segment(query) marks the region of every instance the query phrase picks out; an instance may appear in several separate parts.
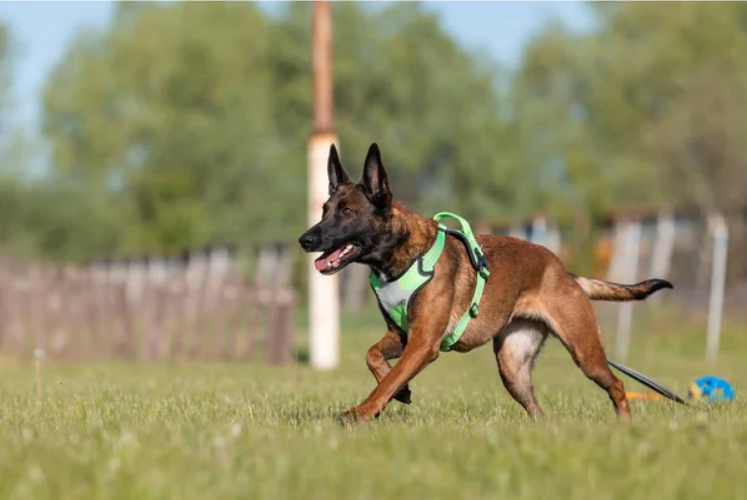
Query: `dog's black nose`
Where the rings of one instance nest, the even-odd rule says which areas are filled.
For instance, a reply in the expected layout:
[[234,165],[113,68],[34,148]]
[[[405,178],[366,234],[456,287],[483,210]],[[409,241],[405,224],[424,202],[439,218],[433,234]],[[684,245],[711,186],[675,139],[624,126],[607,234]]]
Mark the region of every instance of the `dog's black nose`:
[[300,244],[304,250],[309,251],[313,248],[316,242],[316,237],[308,232],[304,234],[298,239]]

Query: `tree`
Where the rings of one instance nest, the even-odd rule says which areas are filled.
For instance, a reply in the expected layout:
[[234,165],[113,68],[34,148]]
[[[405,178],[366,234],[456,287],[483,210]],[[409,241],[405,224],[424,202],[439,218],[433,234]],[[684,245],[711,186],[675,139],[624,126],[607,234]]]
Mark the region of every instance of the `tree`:
[[[267,69],[265,63],[266,28],[264,19],[250,3],[149,5],[118,16],[110,32],[79,40],[57,67],[47,87],[45,129],[54,144],[55,166],[91,188],[110,193],[115,204],[130,215],[121,251],[161,251],[175,250],[217,239],[231,239],[251,230],[258,219],[268,222],[266,228],[281,225],[273,216],[277,201],[273,202],[268,171],[273,169],[266,142],[273,140]],[[247,200],[257,201],[248,207]]]
[[[221,240],[240,243],[295,239],[305,225],[306,145],[311,119],[310,7],[294,3],[277,19],[267,18],[251,4],[176,3],[153,4],[120,10],[110,31],[81,37],[68,51],[48,83],[45,98],[45,130],[53,145],[56,170],[67,179],[108,195],[126,220],[117,246],[122,252],[171,250]],[[370,142],[381,143],[397,197],[425,211],[462,210],[470,217],[494,217],[513,202],[511,189],[505,189],[508,165],[502,155],[508,139],[494,82],[495,71],[457,46],[434,17],[416,5],[397,5],[374,11],[353,3],[335,4],[335,118],[345,161],[354,172]]]
[[[744,236],[744,214],[747,197],[745,114],[741,112],[747,100],[747,66],[742,55],[747,48],[746,9],[742,4],[683,4],[674,10],[660,3],[593,5],[599,23],[592,34],[580,36],[549,29],[532,44],[517,79],[517,89],[529,93],[518,100],[525,109],[518,120],[525,123],[524,136],[539,140],[538,172],[550,172],[553,159],[563,158],[558,168],[562,179],[571,181],[561,189],[590,208],[595,204],[604,210],[645,204],[673,204],[695,206],[706,212],[717,210],[727,214],[732,235],[730,255],[742,255]],[[732,275],[742,276],[742,259],[731,259]],[[531,121],[533,107],[545,112],[541,120]]]

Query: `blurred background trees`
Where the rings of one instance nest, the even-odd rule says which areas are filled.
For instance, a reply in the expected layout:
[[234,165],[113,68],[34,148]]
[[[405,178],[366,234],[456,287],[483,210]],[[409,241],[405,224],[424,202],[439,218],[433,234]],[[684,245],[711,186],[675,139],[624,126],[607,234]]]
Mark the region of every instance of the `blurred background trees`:
[[[256,242],[291,239],[302,231],[305,222],[306,148],[311,112],[310,5],[293,3],[279,19],[266,18],[252,3],[177,3],[131,7],[127,4],[120,10],[110,31],[78,40],[58,66],[47,87],[45,130],[53,145],[55,172],[93,192],[106,193],[106,203],[118,206],[110,223],[121,228],[111,248],[125,252],[170,251],[217,241]],[[336,124],[340,131],[343,156],[353,172],[359,170],[365,150],[373,139],[382,144],[399,197],[428,211],[443,206],[453,194],[451,184],[474,175],[489,177],[502,162],[494,149],[506,127],[499,114],[499,97],[493,87],[494,72],[457,47],[439,26],[435,17],[412,4],[395,5],[382,12],[370,12],[355,4],[335,5]]]
[[[381,144],[396,197],[426,213],[447,209],[477,220],[514,220],[545,211],[569,227],[581,216],[594,222],[613,209],[675,205],[722,211],[730,222],[733,247],[741,249],[744,241],[747,68],[747,7],[742,3],[590,3],[597,23],[591,32],[578,34],[553,21],[529,44],[518,68],[510,71],[462,48],[446,33],[437,17],[415,3],[390,4],[383,8],[350,3],[334,3],[335,117],[344,164],[358,176],[367,145],[374,140]],[[47,83],[44,102],[44,133],[53,153],[43,175],[30,175],[22,168],[24,144],[12,130],[2,129],[5,151],[0,178],[0,236],[6,249],[61,260],[150,252],[172,252],[209,243],[228,242],[241,245],[294,240],[305,225],[306,143],[311,123],[310,5],[294,2],[272,17],[251,3],[125,3],[107,31],[83,34],[70,46]],[[0,106],[8,77],[8,32],[0,31]]]

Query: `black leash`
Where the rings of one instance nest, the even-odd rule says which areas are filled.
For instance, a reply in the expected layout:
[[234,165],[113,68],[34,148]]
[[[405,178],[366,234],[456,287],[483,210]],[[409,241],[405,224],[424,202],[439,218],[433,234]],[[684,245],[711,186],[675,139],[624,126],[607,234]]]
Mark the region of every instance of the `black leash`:
[[671,391],[670,391],[646,376],[630,368],[615,362],[608,360],[608,363],[613,367],[663,396],[678,403],[686,406],[690,406],[688,403]]

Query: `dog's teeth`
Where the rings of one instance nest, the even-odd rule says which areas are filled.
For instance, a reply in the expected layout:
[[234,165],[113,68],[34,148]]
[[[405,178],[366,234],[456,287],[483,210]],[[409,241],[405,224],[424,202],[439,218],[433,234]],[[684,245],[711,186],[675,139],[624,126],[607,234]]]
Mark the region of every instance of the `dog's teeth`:
[[347,244],[343,249],[340,254],[340,257],[344,257],[345,256],[352,251],[353,248],[352,244]]

